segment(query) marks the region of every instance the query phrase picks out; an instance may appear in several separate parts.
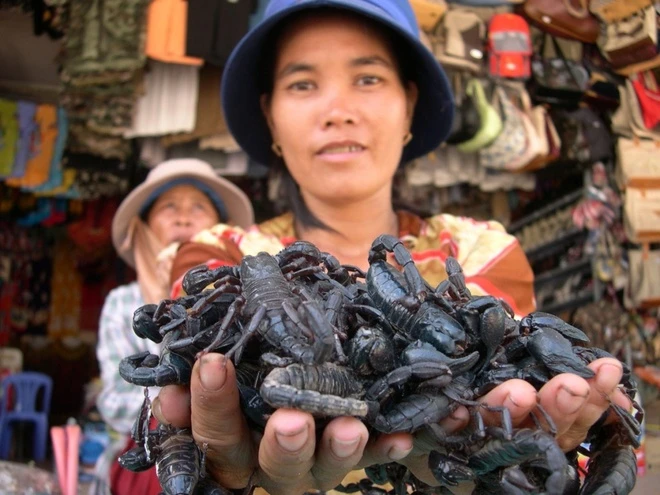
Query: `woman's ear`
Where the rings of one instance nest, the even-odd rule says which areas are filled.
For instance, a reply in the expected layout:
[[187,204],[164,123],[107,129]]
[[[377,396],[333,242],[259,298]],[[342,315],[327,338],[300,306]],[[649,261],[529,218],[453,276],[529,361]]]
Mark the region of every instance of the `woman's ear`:
[[406,92],[406,99],[407,101],[406,110],[408,122],[408,129],[411,127],[414,114],[415,108],[418,98],[419,93],[418,88],[415,82],[409,81],[407,85]]
[[273,137],[273,142],[276,142],[271,110],[270,109],[270,96],[267,94],[262,94],[260,98],[260,103],[261,109],[271,133],[272,139]]

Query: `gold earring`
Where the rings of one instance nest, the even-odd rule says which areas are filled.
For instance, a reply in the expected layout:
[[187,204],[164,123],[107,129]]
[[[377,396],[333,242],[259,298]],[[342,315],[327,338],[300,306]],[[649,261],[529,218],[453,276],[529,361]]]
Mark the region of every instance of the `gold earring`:
[[279,157],[282,157],[282,150],[281,146],[274,142],[273,142],[271,146],[273,153]]
[[413,136],[414,135],[410,132],[409,132],[404,136],[403,141],[403,145],[405,146],[412,140]]

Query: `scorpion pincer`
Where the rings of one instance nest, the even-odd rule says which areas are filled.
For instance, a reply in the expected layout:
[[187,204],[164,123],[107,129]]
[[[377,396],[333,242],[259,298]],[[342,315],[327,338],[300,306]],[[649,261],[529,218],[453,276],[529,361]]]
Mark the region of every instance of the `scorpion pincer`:
[[[399,240],[389,235],[381,235],[373,242],[369,255],[370,266],[366,278],[368,295],[388,319],[393,327],[410,341],[419,340],[430,343],[437,349],[445,354],[454,355],[462,352],[466,337],[463,327],[437,304],[432,297],[426,297],[431,291],[417,269],[410,254]],[[392,252],[398,264],[402,266],[403,274],[386,260],[386,252]]]

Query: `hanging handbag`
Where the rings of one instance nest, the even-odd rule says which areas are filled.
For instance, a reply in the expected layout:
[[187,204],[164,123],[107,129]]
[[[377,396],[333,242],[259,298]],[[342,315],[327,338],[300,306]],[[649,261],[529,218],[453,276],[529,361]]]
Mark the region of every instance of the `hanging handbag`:
[[456,147],[462,152],[474,152],[491,143],[501,132],[503,122],[497,110],[488,101],[481,83],[476,77],[467,82],[466,93],[468,97],[472,98],[479,113],[481,125],[480,129],[474,137],[467,141],[459,143]]
[[654,129],[660,122],[660,92],[654,75],[652,71],[639,72],[636,77],[632,79],[632,84],[638,99],[645,127],[648,129]]
[[486,24],[475,12],[449,9],[444,15],[433,42],[434,54],[437,60],[445,67],[468,70],[475,73],[479,73],[483,67],[486,35]]
[[562,156],[565,160],[589,163],[611,159],[613,152],[613,145],[611,135],[607,127],[601,118],[594,111],[587,107],[583,107],[573,111],[561,110],[553,111],[553,119],[557,126],[562,142]]
[[493,94],[494,104],[499,106],[501,116],[503,123],[502,129],[498,136],[488,145],[479,150],[479,161],[480,165],[490,169],[501,170],[509,170],[510,163],[524,154],[528,146],[526,128],[523,122],[523,114],[513,103],[501,86],[496,86]]
[[629,17],[637,11],[652,5],[653,0],[589,0],[589,11],[604,23],[611,23]]
[[614,69],[616,69],[651,59],[658,53],[657,44],[658,39],[657,32],[657,15],[654,7],[650,6],[635,12],[630,16],[620,20],[606,24],[597,41],[598,47]]
[[[589,74],[587,70],[582,64],[566,58],[562,49],[555,38],[546,34],[543,38],[539,52],[532,59],[532,77],[528,83],[528,91],[534,102],[547,103],[554,106],[575,107],[580,102],[589,83]],[[545,45],[548,37],[553,44],[558,57],[550,58],[544,58]]]
[[546,124],[547,112],[546,108],[542,105],[532,106],[530,98],[523,85],[515,89],[515,95],[520,102],[521,108],[523,125],[525,126],[527,138],[527,149],[518,157],[511,160],[508,165],[508,170],[519,172],[527,171],[528,164],[536,163],[540,163],[541,160],[548,156],[550,150]]
[[424,31],[431,31],[435,28],[447,9],[447,3],[443,0],[409,0],[414,12],[420,28]]
[[541,30],[560,37],[574,39],[586,43],[595,43],[598,38],[600,26],[598,21],[588,10],[588,0],[527,0],[522,6],[522,12],[529,20]]
[[641,249],[629,249],[628,254],[629,274],[628,283],[624,289],[624,305],[629,309],[646,309],[660,306],[660,250],[650,250],[648,244],[644,244]]
[[660,189],[645,189],[628,187],[625,192],[624,211],[624,229],[629,240],[636,243],[649,242],[656,242],[660,241]]
[[638,188],[660,188],[660,166],[658,166],[658,158],[660,155],[660,141],[656,141],[633,139],[622,137],[617,138],[617,160],[615,169],[615,173],[619,187],[625,189],[629,187]]
[[473,138],[479,130],[481,126],[481,121],[479,113],[473,99],[467,96],[463,90],[463,77],[457,72],[451,78],[454,84],[453,92],[456,103],[456,108],[449,137],[445,140],[449,144],[455,144],[467,141]]

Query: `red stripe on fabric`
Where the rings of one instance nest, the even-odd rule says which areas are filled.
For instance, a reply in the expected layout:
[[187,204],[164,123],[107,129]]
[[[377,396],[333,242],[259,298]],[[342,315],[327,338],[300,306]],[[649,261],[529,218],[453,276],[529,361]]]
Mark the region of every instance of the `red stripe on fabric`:
[[510,305],[516,315],[524,316],[512,297],[508,294],[500,289],[484,276],[476,275],[474,276],[466,277],[466,284],[471,283],[478,286],[483,289],[484,292],[494,297],[502,299]]

